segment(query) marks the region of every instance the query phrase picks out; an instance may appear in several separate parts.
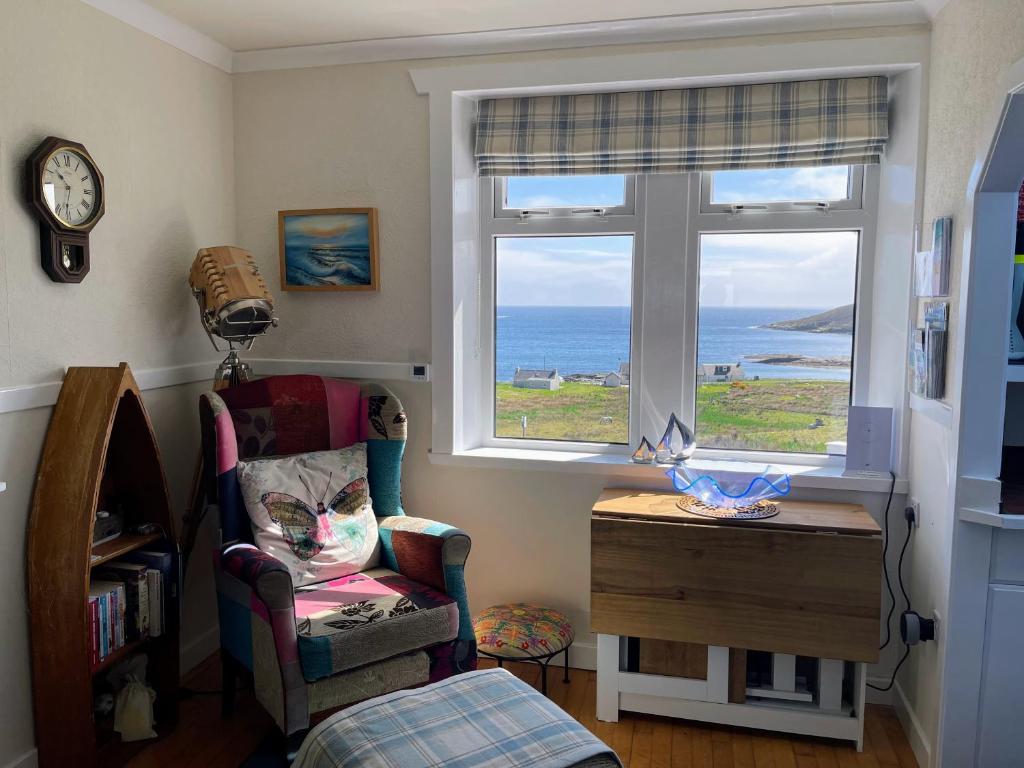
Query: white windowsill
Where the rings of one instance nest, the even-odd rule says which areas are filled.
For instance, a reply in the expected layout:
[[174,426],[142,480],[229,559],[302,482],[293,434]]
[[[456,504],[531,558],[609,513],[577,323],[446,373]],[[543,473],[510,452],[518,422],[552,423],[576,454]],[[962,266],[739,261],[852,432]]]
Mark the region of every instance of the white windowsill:
[[[452,454],[432,452],[428,453],[431,463],[438,465],[528,471],[550,471],[600,475],[627,479],[631,482],[659,480],[668,485],[666,473],[670,465],[646,465],[633,463],[629,458],[621,455],[563,451],[481,447]],[[888,493],[891,481],[888,476],[872,477],[846,475],[842,465],[817,465],[781,464],[773,461],[772,466],[790,475],[792,486],[798,488],[861,491]],[[906,494],[909,489],[908,480],[897,477],[895,488],[896,494]],[[688,466],[701,466],[702,459],[690,459]],[[751,467],[763,467],[766,462],[750,461]]]

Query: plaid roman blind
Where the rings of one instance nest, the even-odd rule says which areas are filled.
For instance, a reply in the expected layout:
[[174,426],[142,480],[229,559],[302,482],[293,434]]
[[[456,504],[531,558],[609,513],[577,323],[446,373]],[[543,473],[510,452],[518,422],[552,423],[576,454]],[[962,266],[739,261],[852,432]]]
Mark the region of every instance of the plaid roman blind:
[[476,127],[475,157],[482,176],[674,173],[696,171],[878,163],[888,136],[887,78],[881,76],[690,89],[488,99],[480,101]]

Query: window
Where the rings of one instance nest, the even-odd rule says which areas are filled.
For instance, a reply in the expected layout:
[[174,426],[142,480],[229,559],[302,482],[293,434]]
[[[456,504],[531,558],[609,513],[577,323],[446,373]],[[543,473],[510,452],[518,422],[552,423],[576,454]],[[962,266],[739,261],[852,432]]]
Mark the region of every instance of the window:
[[500,237],[495,240],[495,383],[494,435],[498,437],[622,444],[629,444],[628,386],[621,379],[628,376],[630,341],[633,236]]
[[785,454],[792,460],[825,453],[828,443],[845,439],[847,411],[867,377],[857,375],[857,350],[870,336],[859,327],[858,285],[871,276],[872,200],[877,188],[877,170],[860,166],[639,176],[507,178],[481,181],[483,266],[481,382],[494,395],[483,398],[482,445],[627,453],[644,437],[656,443],[671,411],[693,428],[704,455]]
[[817,167],[729,171],[719,171],[702,174],[702,212],[714,212],[812,210],[852,210],[862,207],[863,166],[827,166]]
[[859,236],[855,231],[702,234],[700,238],[700,281],[697,360],[696,429],[702,447],[825,454],[827,442],[844,440],[852,380],[851,374]]
[[546,216],[550,217],[580,215],[632,214],[634,209],[635,183],[634,177],[618,175],[535,176],[494,178],[494,213],[496,217],[514,217],[523,219],[532,216]]
[[505,187],[505,208],[516,209],[565,208],[584,206],[614,207],[622,205],[625,199],[625,177],[621,175],[598,175],[594,176],[571,176],[551,177],[537,176],[508,178]]

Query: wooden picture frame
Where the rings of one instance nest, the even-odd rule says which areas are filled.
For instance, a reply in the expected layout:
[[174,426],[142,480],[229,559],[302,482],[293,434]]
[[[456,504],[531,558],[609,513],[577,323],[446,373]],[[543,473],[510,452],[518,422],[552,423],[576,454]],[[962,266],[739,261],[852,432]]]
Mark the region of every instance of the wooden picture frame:
[[281,291],[379,291],[378,210],[369,207],[284,210],[278,212],[279,251]]

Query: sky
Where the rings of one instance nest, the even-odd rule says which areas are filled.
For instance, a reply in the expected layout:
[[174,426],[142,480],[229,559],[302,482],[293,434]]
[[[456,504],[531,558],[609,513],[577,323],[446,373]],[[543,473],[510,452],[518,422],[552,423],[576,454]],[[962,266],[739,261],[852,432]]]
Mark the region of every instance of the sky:
[[506,206],[510,208],[534,208],[554,206],[613,206],[622,204],[624,195],[624,177],[620,175],[608,175],[545,177],[509,177],[506,187]]
[[845,166],[786,169],[772,169],[749,171],[734,171],[716,172],[713,179],[711,199],[713,203],[791,201],[798,200],[834,201],[846,199],[849,195],[849,168]]
[[593,237],[499,237],[496,246],[496,286],[498,306],[630,306],[633,236],[597,236]]
[[[853,303],[859,238],[856,232],[809,232],[799,233],[703,235],[701,242],[701,306],[816,308]],[[633,238],[626,236],[596,236],[592,237],[538,237],[498,238],[496,250],[496,288],[498,306],[629,306]],[[838,199],[846,196],[848,170],[830,168],[716,172],[713,197],[716,202],[799,199]],[[522,177],[508,180],[507,201],[509,207],[538,207],[546,205],[613,205],[622,201],[622,176],[574,177]]]
[[285,242],[289,248],[298,248],[321,244],[335,244],[349,247],[368,246],[368,217],[364,212],[354,214],[322,214],[299,216],[285,216]]

